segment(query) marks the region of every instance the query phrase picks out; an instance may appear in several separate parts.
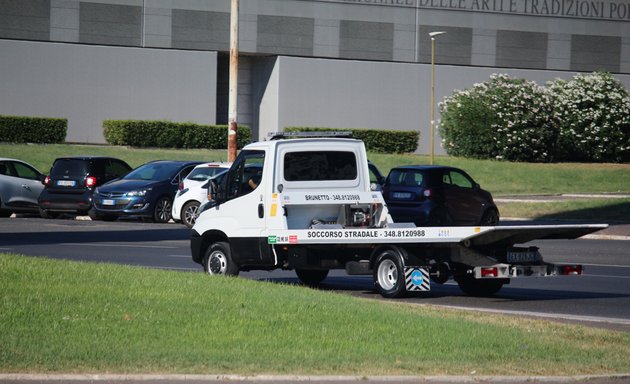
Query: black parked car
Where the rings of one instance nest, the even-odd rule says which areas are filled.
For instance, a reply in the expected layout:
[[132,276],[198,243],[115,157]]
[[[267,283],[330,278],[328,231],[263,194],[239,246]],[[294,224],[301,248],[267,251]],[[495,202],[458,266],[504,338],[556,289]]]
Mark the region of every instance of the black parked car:
[[499,212],[489,191],[484,190],[464,171],[455,167],[439,166],[415,165],[413,166],[402,166],[391,169],[383,187],[383,196],[386,202],[390,213],[395,222],[412,222],[419,226],[464,225],[496,225],[499,220]]
[[52,218],[64,213],[84,215],[89,213],[92,207],[92,200],[94,189],[108,181],[121,177],[133,169],[124,161],[116,158],[96,156],[75,156],[58,158],[54,162],[49,174],[44,181],[45,187],[39,196],[38,201],[40,208],[40,215],[44,218]]
[[203,162],[177,161],[166,161],[162,160],[149,162],[135,169],[124,177],[101,186],[96,190],[94,200],[94,212],[93,219],[112,220],[122,216],[138,216],[162,223],[168,222],[171,218],[172,203],[180,181],[187,176],[194,167]]

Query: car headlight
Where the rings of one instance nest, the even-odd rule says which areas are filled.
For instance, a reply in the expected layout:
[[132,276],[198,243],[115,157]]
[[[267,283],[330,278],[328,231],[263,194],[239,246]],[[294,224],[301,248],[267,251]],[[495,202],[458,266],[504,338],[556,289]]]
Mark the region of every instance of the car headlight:
[[128,197],[142,197],[146,195],[149,190],[145,189],[143,190],[138,190],[127,192],[125,195]]

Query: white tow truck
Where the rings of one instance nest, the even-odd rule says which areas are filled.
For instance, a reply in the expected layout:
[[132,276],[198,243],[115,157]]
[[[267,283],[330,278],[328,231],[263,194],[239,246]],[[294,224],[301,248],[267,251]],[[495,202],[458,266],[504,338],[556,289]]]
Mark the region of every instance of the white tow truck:
[[193,260],[201,265],[208,274],[238,275],[239,271],[285,269],[294,270],[304,284],[315,285],[326,279],[330,269],[345,269],[348,275],[372,275],[376,290],[384,297],[399,297],[414,291],[430,290],[430,281],[441,284],[452,277],[464,292],[471,295],[492,295],[513,278],[582,274],[582,265],[558,265],[544,262],[537,247],[516,246],[537,239],[573,239],[606,228],[607,224],[573,225],[544,225],[469,227],[416,227],[413,223],[394,223],[380,192],[370,184],[367,155],[362,141],[341,137],[288,139],[281,134],[269,140],[250,144],[243,148],[233,165],[218,183],[212,183],[213,201],[203,207],[192,230],[191,247]]

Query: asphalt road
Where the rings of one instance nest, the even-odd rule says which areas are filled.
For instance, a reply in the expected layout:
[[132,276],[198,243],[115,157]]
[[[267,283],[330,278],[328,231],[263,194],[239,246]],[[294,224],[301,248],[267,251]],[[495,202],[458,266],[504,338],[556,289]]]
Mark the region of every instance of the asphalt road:
[[[400,301],[416,305],[437,305],[477,310],[505,312],[521,316],[545,317],[555,320],[583,323],[630,332],[630,243],[626,241],[581,239],[568,241],[550,240],[537,242],[546,261],[586,263],[585,275],[552,278],[514,279],[492,298],[477,298],[465,296],[453,282],[442,285],[432,284],[432,291]],[[178,224],[156,224],[128,221],[110,223],[72,220],[46,220],[37,218],[0,219],[0,251],[36,256],[100,262],[109,262],[155,268],[200,272],[202,268],[191,260],[189,246],[189,230]],[[342,271],[332,271],[321,288],[367,298],[382,299],[372,289],[372,279],[368,276],[348,276]],[[240,274],[247,278],[293,284],[299,283],[293,271],[255,271]]]

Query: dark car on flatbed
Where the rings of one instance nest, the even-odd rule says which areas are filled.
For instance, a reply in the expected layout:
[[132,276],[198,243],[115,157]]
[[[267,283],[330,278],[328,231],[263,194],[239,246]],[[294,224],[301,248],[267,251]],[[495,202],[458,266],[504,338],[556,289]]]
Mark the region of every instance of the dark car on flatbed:
[[496,225],[499,220],[499,211],[493,200],[491,193],[481,188],[479,184],[463,170],[447,166],[412,165],[395,167],[391,170],[384,184],[382,193],[394,222],[412,222],[419,226],[468,225],[472,226],[481,225]]

